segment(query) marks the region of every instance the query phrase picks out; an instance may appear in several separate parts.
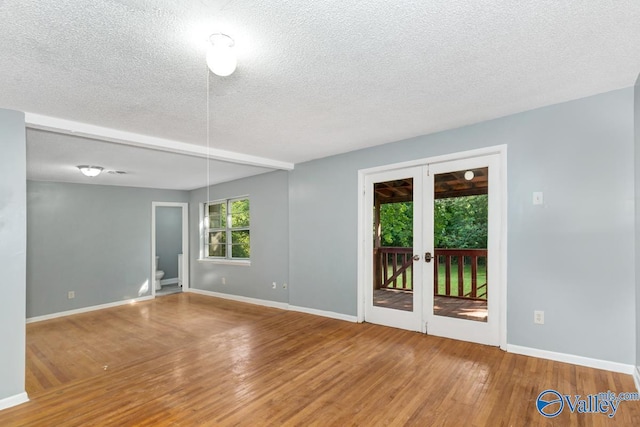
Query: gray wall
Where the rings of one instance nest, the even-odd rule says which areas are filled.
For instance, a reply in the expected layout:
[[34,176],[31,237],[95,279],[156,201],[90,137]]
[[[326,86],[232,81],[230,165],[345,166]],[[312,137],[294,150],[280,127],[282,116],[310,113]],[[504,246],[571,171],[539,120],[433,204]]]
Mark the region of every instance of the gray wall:
[[156,255],[160,257],[158,268],[166,273],[162,280],[178,278],[178,254],[182,254],[182,208],[176,207],[166,207],[160,206],[156,208]]
[[0,270],[3,276],[0,282],[0,401],[25,392],[25,303],[26,263],[26,153],[24,113],[0,109]]
[[[250,201],[251,229],[251,266],[227,265],[204,261],[198,261],[200,251],[199,244],[199,231],[197,227],[190,227],[191,281],[192,288],[280,302],[288,302],[288,289],[283,289],[281,284],[288,283],[289,260],[288,213],[288,172],[277,171],[210,187],[210,200],[231,198],[248,194]],[[199,204],[205,202],[207,198],[206,188],[191,191],[190,208],[190,224],[199,224]],[[272,282],[277,282],[278,288],[274,291],[271,286]],[[221,284],[223,276],[226,280],[226,285]]]
[[636,311],[636,366],[640,372],[640,75],[639,75],[634,88],[634,134],[635,142],[634,146],[635,166],[635,276],[635,281],[636,287],[635,291]]
[[[357,313],[357,173],[358,169],[501,144],[508,144],[508,343],[551,351],[630,364],[635,363],[635,302],[629,296],[634,294],[634,228],[633,87],[556,105],[448,131],[296,165],[290,176],[290,304],[353,315]],[[531,206],[532,191],[544,191],[544,206]],[[533,325],[533,310],[545,310],[545,325]]]
[[[29,182],[27,186],[28,226],[27,271],[27,318],[85,307],[125,300],[150,294],[153,280],[150,276],[151,266],[151,201],[188,202],[188,192],[82,184]],[[75,299],[67,299],[67,291],[75,291]]]

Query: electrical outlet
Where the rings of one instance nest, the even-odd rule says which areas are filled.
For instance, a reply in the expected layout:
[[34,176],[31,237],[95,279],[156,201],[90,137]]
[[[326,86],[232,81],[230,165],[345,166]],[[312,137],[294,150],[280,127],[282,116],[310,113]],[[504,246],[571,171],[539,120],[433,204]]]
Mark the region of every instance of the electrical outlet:
[[534,323],[537,324],[544,324],[544,311],[534,311]]
[[287,289],[287,283],[283,283],[282,287],[284,288],[282,289]]
[[272,289],[276,289],[277,288],[277,284],[278,283],[274,282],[272,284]]
[[69,291],[68,294],[68,299],[74,299],[75,297],[75,292],[73,291]]
[[223,285],[226,285],[226,277],[222,277],[221,281]]

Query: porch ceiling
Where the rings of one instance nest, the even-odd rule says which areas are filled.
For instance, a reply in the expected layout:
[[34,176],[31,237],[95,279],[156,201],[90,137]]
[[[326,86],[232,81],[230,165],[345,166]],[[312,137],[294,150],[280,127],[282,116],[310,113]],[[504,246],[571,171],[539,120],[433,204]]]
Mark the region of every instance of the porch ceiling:
[[[473,178],[468,180],[465,177],[466,170],[437,174],[435,177],[435,184],[434,193],[435,199],[487,194],[488,192],[488,168],[479,168],[468,170],[473,172]],[[380,204],[413,201],[413,178],[407,178],[398,180],[384,182],[375,184],[374,188],[376,199]]]

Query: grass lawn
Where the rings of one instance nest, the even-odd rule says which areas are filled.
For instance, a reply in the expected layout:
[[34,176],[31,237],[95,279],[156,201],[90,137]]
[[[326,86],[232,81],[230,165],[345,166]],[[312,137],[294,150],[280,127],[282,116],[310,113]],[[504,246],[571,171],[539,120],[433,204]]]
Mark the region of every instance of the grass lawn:
[[[451,268],[451,296],[460,296],[458,293],[458,267],[457,263],[452,263]],[[443,261],[438,267],[438,293],[444,295],[446,284],[445,265]],[[464,265],[463,278],[463,283],[464,295],[471,292],[471,265]],[[486,276],[486,266],[478,265],[477,272],[477,286],[479,287],[486,283],[487,283]],[[482,294],[486,292],[486,288],[481,288],[478,293]]]
[[[452,262],[451,269],[451,296],[458,296],[458,267],[457,263]],[[444,262],[440,262],[438,268],[438,294],[445,295],[445,290],[446,279],[445,274],[445,266]],[[465,264],[463,274],[464,294],[470,293],[471,289],[471,266]],[[479,287],[487,282],[486,279],[486,266],[479,265],[477,269],[477,286]],[[407,269],[407,286],[410,290],[412,287],[412,278],[411,269]],[[402,274],[396,280],[396,287],[402,287]],[[388,277],[390,277],[393,273],[391,265],[388,270]],[[486,292],[487,289],[483,288],[478,291],[481,294]]]

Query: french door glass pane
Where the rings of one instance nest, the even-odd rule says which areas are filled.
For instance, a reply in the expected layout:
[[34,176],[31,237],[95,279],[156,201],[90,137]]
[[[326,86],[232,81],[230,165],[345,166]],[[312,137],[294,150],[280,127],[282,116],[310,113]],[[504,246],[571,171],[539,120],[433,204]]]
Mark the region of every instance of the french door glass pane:
[[373,248],[374,264],[373,281],[373,305],[395,310],[412,311],[414,306],[413,291],[413,177],[374,184],[374,241]]
[[435,174],[434,201],[434,302],[433,311],[434,315],[458,318],[472,321],[487,322],[487,298],[489,286],[487,270],[488,194],[488,167],[474,169]]

